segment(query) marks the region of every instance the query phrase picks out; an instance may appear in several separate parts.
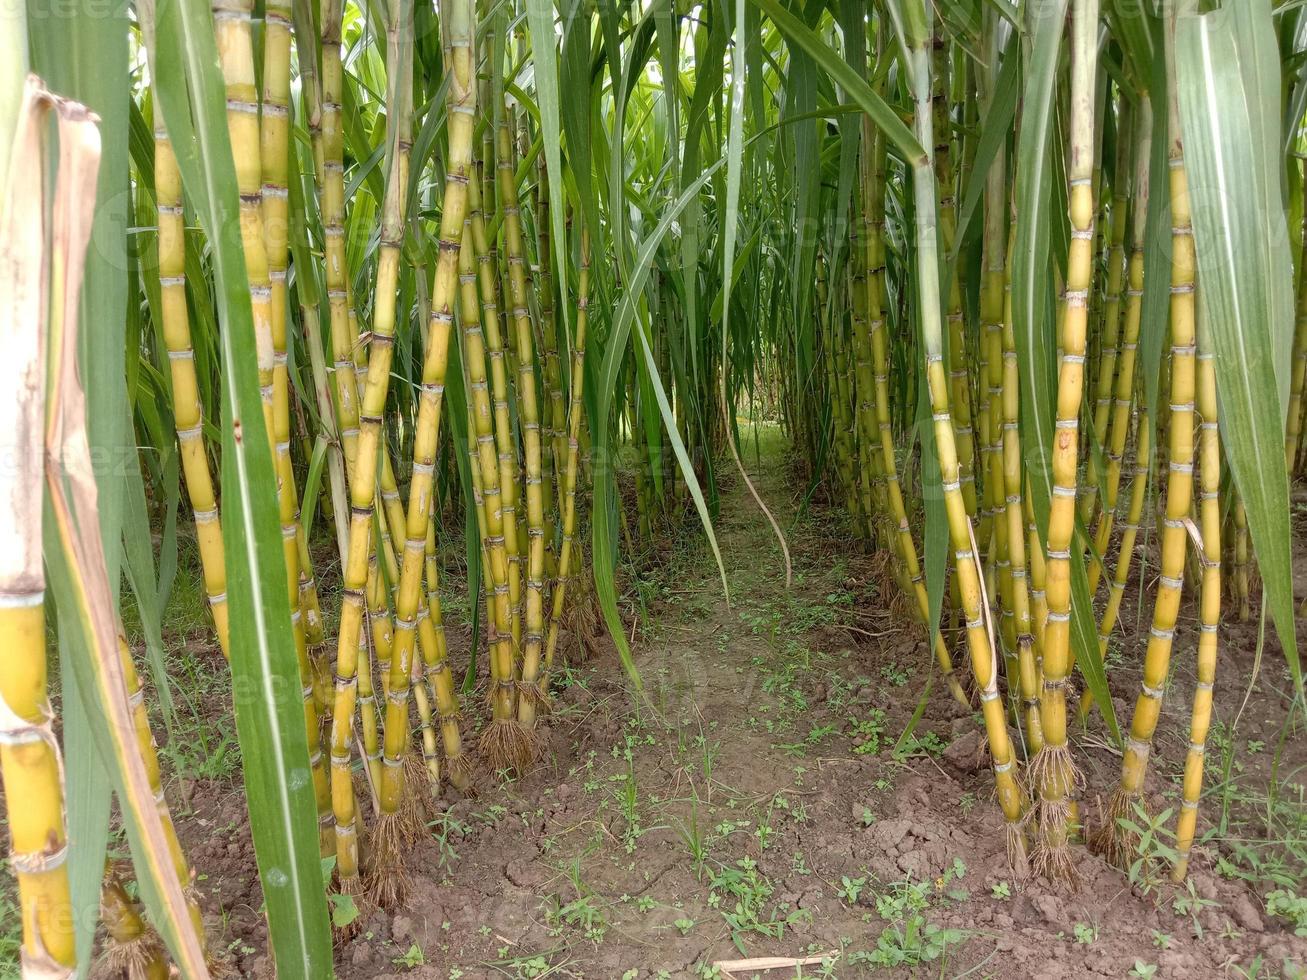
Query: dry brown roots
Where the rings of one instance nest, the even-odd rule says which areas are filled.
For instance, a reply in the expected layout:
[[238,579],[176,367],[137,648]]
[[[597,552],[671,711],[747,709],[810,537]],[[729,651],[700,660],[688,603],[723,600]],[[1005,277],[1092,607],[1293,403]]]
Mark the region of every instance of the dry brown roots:
[[[586,653],[594,649],[596,638],[602,634],[601,618],[595,593],[587,575],[572,575],[568,581],[568,589],[561,619],[561,627],[571,633],[575,639],[576,657],[584,660]],[[579,554],[574,554],[574,558],[580,558]]]
[[365,890],[361,877],[356,876],[349,879],[337,879],[337,890],[340,895],[348,896],[353,900],[357,913],[351,921],[342,925],[336,925],[333,920],[333,941],[336,946],[342,946],[359,933],[372,910],[372,904]]
[[[893,588],[879,594],[883,595],[888,594],[892,596],[889,605],[889,610],[893,619],[902,622],[920,622],[921,617],[915,596],[905,589],[903,582],[895,581]],[[912,588],[909,582],[908,588]]]
[[[162,944],[157,934],[142,918],[139,905],[131,899],[119,875],[126,867],[116,867],[110,864],[100,892],[100,913],[108,934],[107,944],[103,959],[109,975],[134,980],[165,980],[168,976],[167,958]],[[28,963],[35,972],[41,972],[34,963]]]
[[1103,858],[1108,864],[1121,869],[1126,868],[1138,848],[1138,836],[1121,825],[1120,818],[1130,817],[1137,795],[1127,793],[1119,787],[1113,792],[1106,811],[1101,814],[1101,827],[1088,839],[1091,852]]
[[1018,879],[1023,880],[1029,877],[1030,871],[1026,840],[1024,829],[1020,821],[1006,823],[1005,834],[1006,850],[1009,864]]
[[470,755],[462,751],[458,756],[452,757],[446,756],[446,771],[452,784],[456,788],[466,797],[471,798],[478,795],[478,790],[475,780],[476,766]]
[[382,909],[392,910],[402,905],[406,899],[409,887],[409,882],[404,859],[412,841],[405,838],[404,817],[397,812],[382,812],[375,823],[372,835],[372,846],[367,878],[366,888],[369,899]]
[[535,760],[537,752],[537,742],[534,733],[525,728],[514,719],[495,719],[480,737],[479,752],[494,771],[510,770],[520,774],[526,771]]
[[553,702],[547,691],[543,688],[544,678],[542,677],[539,682],[531,683],[521,681],[517,683],[518,698],[525,701],[534,707],[537,716],[549,715],[553,709]]
[[902,593],[899,577],[897,573],[898,561],[897,555],[885,549],[879,549],[871,555],[865,576],[877,596],[896,596]]
[[[1051,746],[1046,744],[1033,758],[1026,770],[1027,791],[1033,803],[1029,816],[1037,822],[1038,834],[1030,859],[1031,871],[1036,875],[1050,881],[1064,881],[1078,888],[1079,877],[1069,846],[1070,819],[1072,810],[1071,796],[1084,789],[1084,777],[1076,766],[1066,745]],[[1062,787],[1066,792],[1051,800],[1043,794],[1044,787]]]
[[103,956],[106,969],[110,976],[123,977],[127,980],[163,980],[169,976],[169,969],[161,942],[152,930],[139,934],[135,939],[121,940],[110,936]]
[[401,835],[406,843],[411,845],[427,835],[427,823],[431,816],[431,803],[439,788],[418,750],[410,748],[403,761],[403,781],[404,789],[398,811]]

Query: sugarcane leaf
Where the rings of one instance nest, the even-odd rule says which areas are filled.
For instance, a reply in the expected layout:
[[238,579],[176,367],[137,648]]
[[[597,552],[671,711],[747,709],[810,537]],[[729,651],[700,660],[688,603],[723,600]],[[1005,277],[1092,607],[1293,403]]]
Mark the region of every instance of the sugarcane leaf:
[[[69,840],[78,842],[70,850],[68,862],[72,907],[76,910],[90,910],[92,914],[76,916],[89,921],[89,926],[76,925],[75,934],[78,977],[86,976],[92,964],[96,921],[109,838],[113,783],[100,752],[102,728],[92,723],[85,709],[78,673],[69,656],[70,643],[61,643],[61,675],[63,712],[62,717],[64,751],[65,801]],[[76,627],[67,623],[62,612],[59,618],[61,635],[67,624],[70,636]]]
[[[561,133],[559,76],[552,0],[527,0],[527,15],[533,42],[532,58],[534,69],[533,77],[538,102],[549,189],[551,232],[550,240],[555,254],[539,257],[540,263],[549,263],[553,269],[559,295],[568,296],[568,262],[557,260],[557,251],[566,240],[565,227],[565,202],[561,148]],[[564,337],[570,337],[570,307],[564,302],[559,309],[562,319]]]
[[[166,666],[166,654],[162,634],[162,622],[166,595],[160,587],[150,546],[153,537],[145,504],[144,488],[139,469],[133,466],[123,466],[127,484],[125,517],[122,536],[126,577],[135,597],[152,678],[165,727],[171,737],[176,722],[174,703]],[[163,538],[171,532],[175,552],[175,531],[179,486],[174,482],[171,487]]]
[[788,40],[819,61],[824,68],[868,115],[910,162],[920,159],[926,152],[894,111],[820,36],[776,0],[752,0],[776,25]]
[[967,174],[961,206],[959,210],[955,238],[945,269],[942,291],[946,296],[956,270],[965,235],[983,195],[986,180],[993,162],[1006,146],[1010,130],[1015,119],[1020,76],[1020,59],[1018,51],[1009,50],[998,72],[993,94],[980,127],[980,135],[971,169]]
[[[1143,402],[1150,428],[1150,445],[1158,444],[1153,434],[1158,416],[1162,355],[1168,328],[1170,293],[1170,269],[1172,253],[1171,212],[1168,157],[1170,112],[1164,58],[1153,65],[1150,87],[1153,126],[1149,167],[1148,205],[1145,217],[1144,292],[1142,297],[1138,360]],[[1154,24],[1154,33],[1160,35],[1161,24]]]
[[321,490],[321,482],[329,448],[329,443],[325,433],[320,433],[314,444],[309,466],[304,482],[300,523],[306,540],[311,540],[313,528],[316,517],[317,505]]
[[159,4],[153,62],[160,103],[188,194],[209,237],[221,319],[222,389],[223,534],[227,560],[233,682],[237,732],[245,761],[243,772],[253,840],[263,888],[272,949],[280,977],[320,978],[331,975],[331,940],[319,861],[317,818],[297,659],[292,639],[271,451],[262,418],[249,291],[240,239],[237,188],[226,118],[226,105],[210,14],[201,0],[164,0]]
[[1244,505],[1272,616],[1300,700],[1304,692],[1295,634],[1289,488],[1283,445],[1293,327],[1292,267],[1284,209],[1279,124],[1280,72],[1269,0],[1248,0],[1204,15],[1181,17],[1176,28],[1176,69],[1201,297],[1198,326],[1200,349],[1215,356],[1223,447]]
[[1056,174],[1052,161],[1058,59],[1067,0],[1054,0],[1041,6],[1034,20],[1031,54],[1025,75],[1020,132],[1016,158],[1017,226],[1012,261],[1012,308],[1021,387],[1021,436],[1028,488],[1041,540],[1046,536],[1050,501],[1050,456],[1053,434],[1054,353],[1052,288],[1053,278],[1050,228],[1054,220],[1051,202]]
[[[132,716],[119,648],[117,562],[111,580],[106,545],[117,555],[119,527],[108,538],[100,521],[100,494],[91,451],[106,452],[106,429],[89,426],[89,402],[82,387],[81,289],[88,244],[96,217],[100,137],[94,116],[73,102],[54,102],[40,93],[37,77],[31,75],[24,91],[22,141],[28,145],[36,173],[42,174],[38,116],[31,110],[38,105],[55,109],[59,147],[48,263],[54,271],[46,341],[49,387],[45,404],[43,533],[45,566],[66,631],[62,639],[84,719],[92,725],[104,766],[114,782],[143,897],[165,942],[189,976],[207,977],[203,953],[187,911],[182,884],[172,858]],[[94,834],[90,853],[77,859],[80,900],[86,900],[92,859],[104,855]],[[119,503],[109,498],[103,506],[112,522]],[[12,213],[12,204],[6,204],[0,213]]]
[[[132,517],[144,511],[144,497],[131,425],[125,371],[125,313],[127,304],[128,140],[110,138],[99,142],[92,234],[95,245],[75,260],[85,268],[79,300],[78,358],[84,375],[97,381],[86,393],[86,437],[97,458],[113,462],[95,470],[99,548],[104,560],[110,616],[116,616],[124,531],[141,545],[127,554],[134,581],[140,580],[140,603],[153,651],[152,662],[158,668],[162,642],[153,626],[158,622],[148,525],[144,537]],[[188,964],[194,944],[184,906],[173,905],[165,877],[172,871],[140,854],[141,841],[157,823],[150,792],[133,796],[133,764],[139,761],[134,737],[102,762],[99,753],[80,754],[126,734],[107,723],[96,696],[104,696],[106,676],[98,670],[89,638],[81,633],[73,605],[60,602],[60,654],[70,669],[61,675],[64,684],[65,730],[69,751],[80,753],[69,771],[71,821],[82,833],[71,837],[70,880],[78,914],[73,922],[80,962],[85,964],[94,932],[103,867],[109,787],[115,784],[126,816],[146,903],[168,942]],[[52,12],[46,0],[33,0],[29,19],[33,66],[59,94],[82,101],[98,114],[103,132],[127,133],[131,123],[126,10],[103,11],[79,2]],[[69,596],[67,577],[76,573],[64,563],[59,549],[51,549],[52,580],[66,586],[55,593]],[[159,692],[166,709],[172,706],[165,678]],[[111,675],[119,653],[115,645],[109,652]]]
[[1070,564],[1072,601],[1071,606],[1070,638],[1076,666],[1092,694],[1113,739],[1119,745],[1122,739],[1119,725],[1107,680],[1106,668],[1101,654],[1088,578],[1085,555],[1087,549],[1092,550],[1092,538],[1085,531],[1083,524],[1077,523],[1075,545],[1071,550]]

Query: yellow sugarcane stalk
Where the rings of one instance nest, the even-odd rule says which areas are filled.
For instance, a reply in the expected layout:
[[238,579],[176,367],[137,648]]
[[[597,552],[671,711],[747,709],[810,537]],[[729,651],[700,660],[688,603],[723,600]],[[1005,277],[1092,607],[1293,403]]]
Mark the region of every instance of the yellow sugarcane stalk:
[[1131,252],[1126,282],[1126,298],[1124,322],[1117,358],[1118,362],[1106,439],[1106,494],[1094,535],[1094,551],[1088,571],[1090,595],[1095,594],[1103,570],[1098,558],[1105,558],[1114,522],[1124,453],[1134,399],[1138,341],[1142,311],[1144,257],[1143,250],[1147,209],[1152,120],[1151,104],[1147,97],[1142,97],[1136,110],[1135,172],[1131,188],[1134,210],[1131,235]]
[[[364,762],[368,769],[368,779],[373,787],[379,787],[381,779],[381,747],[379,737],[379,721],[373,675],[372,654],[369,637],[365,631],[360,630],[357,655],[357,704],[361,730],[359,734]],[[375,561],[370,565],[368,588],[370,593],[379,588]]]
[[[1170,117],[1168,156],[1172,225],[1171,295],[1170,300],[1171,366],[1167,492],[1161,537],[1161,559],[1151,628],[1144,660],[1142,681],[1125,747],[1120,780],[1109,805],[1106,824],[1095,838],[1094,846],[1111,863],[1119,865],[1131,859],[1135,843],[1118,821],[1129,814],[1142,789],[1153,736],[1161,710],[1182,590],[1187,538],[1186,521],[1190,518],[1193,484],[1195,388],[1195,256],[1183,146],[1177,112]],[[1174,110],[1176,99],[1172,45],[1174,24],[1170,20],[1167,31],[1168,97]]]
[[1075,878],[1075,869],[1068,847],[1068,821],[1073,793],[1082,780],[1073,764],[1067,740],[1066,683],[1071,667],[1070,629],[1071,607],[1071,546],[1076,514],[1079,441],[1079,416],[1082,402],[1090,288],[1093,275],[1095,203],[1093,197],[1094,98],[1099,0],[1074,0],[1072,21],[1070,153],[1068,167],[1068,194],[1071,234],[1068,257],[1054,441],[1051,453],[1052,490],[1047,538],[1046,582],[1047,616],[1043,649],[1043,686],[1039,713],[1044,745],[1029,766],[1031,784],[1039,789],[1039,839],[1032,857],[1033,870],[1049,878]]
[[51,725],[52,713],[47,699],[43,582],[39,559],[40,498],[38,481],[33,528],[37,529],[36,567],[21,575],[6,574],[0,585],[0,643],[6,651],[6,670],[0,673],[0,772],[3,776],[10,838],[9,865],[17,880],[25,962],[72,965],[74,961],[72,914],[65,862],[67,841],[64,819],[62,765]]
[[497,487],[503,523],[504,547],[507,560],[511,634],[515,644],[520,637],[520,552],[517,516],[520,494],[518,485],[519,469],[516,437],[513,431],[509,403],[508,373],[505,360],[506,355],[500,327],[498,255],[494,241],[488,239],[481,181],[469,181],[469,207],[480,307],[479,321],[482,327],[493,411],[494,444],[498,463]]
[[[1019,712],[1016,701],[1022,692],[1020,654],[1022,638],[1029,638],[1029,611],[1024,579],[1024,553],[1018,533],[1017,549],[1022,578],[1020,597],[1013,574],[1012,541],[1007,517],[1004,444],[1005,390],[1004,326],[1008,304],[1007,273],[1008,234],[1004,228],[1004,211],[1008,194],[1005,154],[1000,153],[991,165],[985,183],[984,266],[980,303],[982,344],[987,353],[981,380],[986,390],[985,408],[982,414],[982,458],[985,468],[985,506],[991,531],[987,565],[991,562],[1001,611],[1001,633],[1011,710],[1016,717]],[[1027,740],[1034,740],[1038,731],[1027,732]],[[1023,604],[1020,617],[1016,605]]]
[[104,964],[114,975],[125,977],[129,980],[167,980],[170,973],[166,952],[158,936],[142,918],[138,905],[133,901],[112,867],[107,865],[100,895],[100,916],[109,939],[104,952]]
[[[587,333],[590,269],[589,230],[583,227],[581,233],[580,256],[577,291],[577,310],[575,334],[572,343],[572,358],[567,425],[567,454],[562,490],[562,536],[558,561],[558,581],[553,593],[544,657],[544,670],[540,683],[541,696],[547,695],[549,672],[552,668],[558,641],[559,629],[570,572],[576,525],[575,495],[577,480],[579,449],[578,439],[583,411],[584,365]],[[524,697],[519,706],[519,720],[529,727],[534,723],[535,701]]]
[[555,321],[550,218],[551,202],[549,192],[546,154],[540,153],[537,159],[536,206],[537,258],[539,271],[535,282],[540,311],[540,331],[541,373],[547,405],[542,422],[542,486],[546,572],[551,580],[557,577],[557,556],[553,550],[556,535],[555,510],[555,489],[561,507],[566,410],[562,386]]
[[[351,484],[351,518],[349,548],[343,576],[344,593],[337,657],[337,696],[332,728],[332,777],[338,848],[337,867],[342,883],[358,877],[358,853],[353,792],[350,776],[349,727],[352,721],[358,641],[364,603],[377,477],[377,463],[393,350],[399,251],[384,248],[378,273],[366,391],[362,400],[354,472]],[[475,102],[475,75],[472,50],[472,14],[467,0],[452,0],[445,12],[449,51],[446,63],[450,73],[447,171],[440,229],[439,257],[432,301],[433,312],[448,317],[455,294],[455,264],[462,232]]]
[[[428,519],[423,561],[426,590],[417,600],[416,629],[421,668],[414,657],[413,676],[426,680],[438,710],[449,779],[458,788],[467,790],[471,776],[471,760],[463,753],[461,733],[461,712],[447,660],[448,653],[438,588],[438,572],[435,559],[434,497]],[[383,507],[384,541],[389,542],[389,527],[407,528],[407,520],[397,487],[388,450],[382,455],[380,485]],[[386,691],[390,691],[392,636],[387,627],[386,637],[382,643],[386,668],[382,683]],[[402,584],[402,573],[391,548],[387,545],[384,549],[391,583]],[[424,753],[430,761],[434,746],[427,748],[433,718],[423,714],[419,705],[423,726]],[[377,600],[379,622],[389,623],[389,616],[383,609],[385,599],[383,586]],[[439,771],[437,762],[433,768],[429,761],[428,769],[435,775]]]
[[954,426],[950,413],[950,393],[943,353],[943,329],[938,274],[938,236],[935,224],[936,194],[931,149],[933,145],[928,23],[929,15],[924,0],[900,0],[893,9],[906,47],[914,108],[914,133],[924,152],[912,161],[919,303],[926,362],[926,374],[951,543],[973,674],[980,696],[999,803],[1005,819],[1008,855],[1016,871],[1024,873],[1026,865],[1026,844],[1022,826],[1024,808],[1005,713],[997,684],[997,665],[992,636],[989,630],[976,544],[962,490]]
[[[1098,640],[1100,657],[1106,657],[1111,636],[1118,618],[1133,558],[1134,549],[1146,498],[1151,459],[1150,427],[1146,413],[1140,413],[1136,450],[1136,462],[1127,517],[1122,529],[1116,568],[1105,607],[1099,621]],[[1082,694],[1078,712],[1082,723],[1087,719],[1094,704],[1092,690],[1086,689]]]
[[[284,507],[292,511],[298,598],[292,608],[300,608],[306,641],[317,675],[324,635],[321,612],[307,546],[299,520],[299,505],[295,474],[290,453],[290,403],[287,358],[287,298],[286,281],[289,247],[288,201],[291,10],[288,0],[270,0],[264,11],[264,41],[263,90],[260,119],[260,155],[262,171],[261,212],[270,286],[270,316],[273,352],[273,437],[279,485]],[[283,536],[293,533],[289,523],[283,522]]]
[[1206,740],[1210,726],[1218,651],[1218,635],[1221,607],[1221,528],[1222,520],[1220,502],[1221,462],[1216,373],[1208,333],[1200,327],[1198,334],[1197,379],[1197,409],[1201,419],[1199,452],[1201,481],[1198,506],[1201,537],[1202,572],[1200,598],[1200,622],[1195,669],[1196,682],[1191,711],[1189,744],[1184,772],[1182,798],[1176,832],[1177,859],[1172,874],[1173,881],[1182,881],[1187,873],[1190,852],[1195,835],[1203,778]]
[[1249,536],[1246,513],[1242,499],[1237,492],[1237,488],[1231,487],[1231,493],[1235,495],[1231,509],[1234,528],[1234,580],[1239,622],[1247,622],[1250,616]]
[[[394,639],[385,687],[386,696],[381,774],[378,797],[380,811],[373,838],[372,894],[382,907],[393,907],[404,900],[406,877],[402,874],[405,832],[400,825],[400,806],[405,794],[405,760],[409,744],[408,716],[415,643],[423,601],[422,583],[429,512],[452,313],[450,306],[454,291],[451,248],[444,247],[443,237],[426,357],[420,389],[408,513],[403,514],[385,446],[380,446],[384,519],[379,550],[387,564],[388,577],[396,583]],[[387,348],[392,344],[397,319],[395,306],[404,230],[410,141],[411,43],[406,38],[412,9],[402,0],[392,0],[387,31],[388,59],[392,67],[387,95],[391,111],[390,165],[381,222],[373,337],[375,362],[377,338],[384,338]],[[390,535],[404,535],[402,559],[397,568]],[[368,369],[369,392],[363,396],[366,407],[379,364],[371,363]],[[470,135],[470,120],[462,119],[458,124]],[[460,207],[467,194],[459,192]],[[362,474],[362,458],[355,464]],[[458,228],[451,240],[459,241]],[[378,406],[384,410],[384,394]],[[364,442],[361,428],[360,453]]]
[[1022,479],[1024,490],[1022,503],[1027,535],[1027,558],[1029,565],[1029,594],[1032,612],[1032,625],[1036,648],[1041,664],[1044,643],[1048,609],[1046,594],[1046,565],[1044,551],[1035,520],[1028,476]]
[[[1020,393],[1019,362],[1016,349],[1011,290],[1012,255],[1015,232],[1014,220],[1010,225],[1004,276],[1002,343],[1003,382],[1002,387],[1002,474],[1005,497],[1003,522],[1010,568],[1013,640],[1017,654],[1018,680],[1029,751],[1036,754],[1044,745],[1040,717],[1040,674],[1037,655],[1037,637],[1032,619],[1030,573],[1027,557],[1027,526],[1023,460],[1019,424]],[[1042,563],[1042,552],[1036,547],[1032,555]]]
[[[866,248],[863,261],[867,268],[866,300],[868,323],[868,340],[871,355],[873,404],[890,518],[897,534],[898,552],[911,588],[917,614],[923,624],[929,623],[930,609],[924,574],[915,545],[898,473],[890,411],[889,372],[885,318],[883,309],[885,256],[883,233],[884,211],[884,141],[865,121],[862,140],[871,151],[863,166],[864,220],[869,224],[865,236]],[[936,660],[952,695],[959,703],[970,707],[970,702],[954,672],[951,656],[938,628],[932,639]]]
[[[127,640],[120,631],[118,638],[118,650],[140,753],[178,880],[185,884],[192,884],[192,873],[179,839],[164,795],[161,770],[158,761],[156,744],[151,730],[144,689],[136,669]],[[199,941],[202,947],[205,940],[205,931],[200,908],[195,893],[191,890],[186,893],[187,907]]]
[[173,395],[173,410],[184,481],[194,517],[205,592],[223,655],[229,657],[229,640],[224,549],[217,502],[203,436],[203,408],[199,397],[186,296],[184,215],[180,171],[165,129],[160,125],[154,129],[154,161],[162,328],[169,361]]
[[527,534],[527,569],[522,634],[521,692],[527,697],[536,697],[544,632],[545,547],[544,497],[539,403],[536,389],[534,348],[525,265],[525,251],[514,170],[512,146],[506,122],[507,112],[502,110],[498,139],[497,165],[499,177],[499,193],[504,215],[505,248],[509,275],[510,317],[513,325],[514,349],[518,363],[517,391],[519,402],[519,424],[522,433]]
[[[380,840],[383,827],[398,811],[404,795],[404,763],[408,742],[408,698],[414,673],[413,652],[415,633],[422,633],[424,647],[434,647],[436,636],[427,614],[422,582],[426,564],[428,534],[430,530],[436,456],[453,313],[449,301],[443,305],[433,302],[418,404],[407,514],[400,512],[397,493],[393,495],[395,515],[392,523],[406,535],[397,580],[395,645],[388,687],[385,728],[385,748],[380,791],[381,821],[377,835]],[[401,876],[377,862],[378,901],[391,906],[402,899]],[[434,734],[430,728],[430,705],[425,712],[424,750],[430,758],[434,752]],[[392,240],[383,230],[383,248],[399,249],[402,226],[395,220]],[[444,659],[432,648],[423,659],[435,663]],[[394,864],[400,864],[398,850],[390,854]],[[453,282],[443,284],[452,294]],[[398,207],[387,223],[399,216]],[[419,712],[426,699],[423,691]],[[466,241],[458,254],[467,250]]]
[[[1095,382],[1092,429],[1093,445],[1107,451],[1107,441],[1116,372],[1121,359],[1121,297],[1125,271],[1125,244],[1130,187],[1128,173],[1131,146],[1130,125],[1133,118],[1128,101],[1122,96],[1118,112],[1117,151],[1113,192],[1109,218],[1106,293],[1102,296],[1101,345]],[[1099,500],[1098,454],[1091,449],[1088,456],[1085,484],[1082,493],[1080,519],[1085,527],[1091,527]],[[1115,507],[1115,497],[1106,496],[1100,501],[1105,512]]]
[[[0,190],[0,338],[5,356],[0,361],[0,444],[6,464],[0,470],[0,614],[0,650],[4,650],[0,681],[0,759],[9,839],[8,866],[17,881],[19,926],[22,933],[21,961],[24,976],[71,978],[75,964],[74,915],[69,892],[63,770],[48,692],[42,544],[46,373],[44,332],[47,316],[47,203],[42,192],[45,169],[39,156],[48,98],[33,75],[28,79],[12,136],[15,167]],[[37,159],[21,159],[35,148]]]
[[[950,385],[950,406],[959,460],[963,496],[969,517],[977,515],[977,498],[975,482],[975,437],[963,318],[961,269],[959,264],[950,280],[947,302],[948,345],[946,358]],[[953,247],[956,224],[955,172],[952,163],[951,123],[948,105],[949,49],[942,25],[937,24],[932,38],[933,56],[933,87],[932,102],[935,168],[939,191],[939,249],[947,255]]]
[[[282,451],[277,442],[273,395],[275,359],[273,344],[272,295],[262,213],[262,171],[260,155],[259,108],[250,25],[251,0],[218,0],[213,6],[214,29],[226,91],[227,119],[240,196],[241,236],[250,295],[265,421],[279,475],[282,471]],[[298,507],[292,485],[279,478],[279,510],[293,634],[303,694],[305,724],[319,817],[326,847],[325,828],[330,822],[329,789],[321,752],[317,709],[299,599]]]
[[523,769],[534,757],[535,750],[531,736],[517,721],[518,689],[514,664],[509,591],[509,562],[504,540],[508,519],[502,508],[499,483],[500,469],[496,451],[486,370],[486,352],[480,316],[481,303],[476,278],[469,220],[460,260],[461,286],[461,330],[472,430],[475,435],[475,447],[469,445],[476,481],[484,559],[490,586],[486,591],[491,673],[490,700],[494,719],[481,738],[481,752],[495,769]]

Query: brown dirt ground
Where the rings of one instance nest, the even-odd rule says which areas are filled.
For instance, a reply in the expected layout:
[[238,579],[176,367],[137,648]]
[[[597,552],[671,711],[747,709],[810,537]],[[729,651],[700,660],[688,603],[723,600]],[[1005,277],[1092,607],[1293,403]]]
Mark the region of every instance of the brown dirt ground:
[[[1268,824],[1265,785],[1292,692],[1278,647],[1270,637],[1236,735],[1229,731],[1253,675],[1257,623],[1224,626],[1213,743],[1189,893],[1156,874],[1149,895],[1078,846],[1079,890],[1016,880],[1008,867],[990,770],[981,755],[977,722],[933,684],[912,747],[893,751],[930,678],[931,660],[917,628],[887,608],[894,585],[830,510],[801,513],[780,452],[751,465],[786,529],[796,567],[788,592],[775,541],[741,487],[727,488],[717,529],[733,598],[726,602],[712,557],[693,522],[628,580],[624,609],[645,691],[633,697],[606,637],[600,654],[566,671],[539,766],[509,783],[482,772],[482,795],[467,800],[448,787],[435,804],[431,835],[409,853],[410,896],[402,911],[366,915],[361,934],[336,951],[342,978],[712,977],[710,963],[745,956],[828,956],[827,963],[734,976],[1125,977],[1139,962],[1164,978],[1303,976],[1307,944],[1263,907],[1270,874],[1300,878],[1307,819],[1301,800],[1305,753],[1300,729],[1291,733],[1278,770],[1285,799]],[[260,892],[239,782],[176,779],[168,789],[216,934],[242,976],[269,977]],[[1147,788],[1152,812],[1175,805],[1193,685],[1194,609],[1187,602]],[[1115,781],[1120,760],[1097,719],[1074,743],[1089,786],[1082,803],[1090,821]],[[1149,607],[1138,617],[1137,576],[1126,596],[1125,639],[1111,669],[1118,714],[1128,720]],[[929,923],[932,960],[873,968],[870,951],[909,947],[913,921],[885,906],[911,883],[921,883],[919,926]],[[1216,829],[1227,787],[1233,801],[1224,837]],[[1223,778],[1223,745],[1237,748],[1230,780]],[[1297,859],[1274,841],[1297,830]],[[451,648],[466,650],[468,632],[451,627]]]

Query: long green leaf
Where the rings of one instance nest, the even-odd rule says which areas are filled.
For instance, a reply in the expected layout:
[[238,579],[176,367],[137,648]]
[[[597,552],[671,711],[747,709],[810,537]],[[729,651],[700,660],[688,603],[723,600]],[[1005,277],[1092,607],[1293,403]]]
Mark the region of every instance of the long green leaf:
[[1281,180],[1279,121],[1280,71],[1269,0],[1245,0],[1205,15],[1181,18],[1176,31],[1176,65],[1202,302],[1199,316],[1200,348],[1208,342],[1215,359],[1224,450],[1245,508],[1271,612],[1300,700],[1304,693],[1295,635],[1289,491],[1283,447],[1293,326],[1292,270]]
[[751,0],[776,24],[789,40],[813,57],[863,109],[911,164],[925,155],[925,151],[895,112],[830,46],[777,0]]

